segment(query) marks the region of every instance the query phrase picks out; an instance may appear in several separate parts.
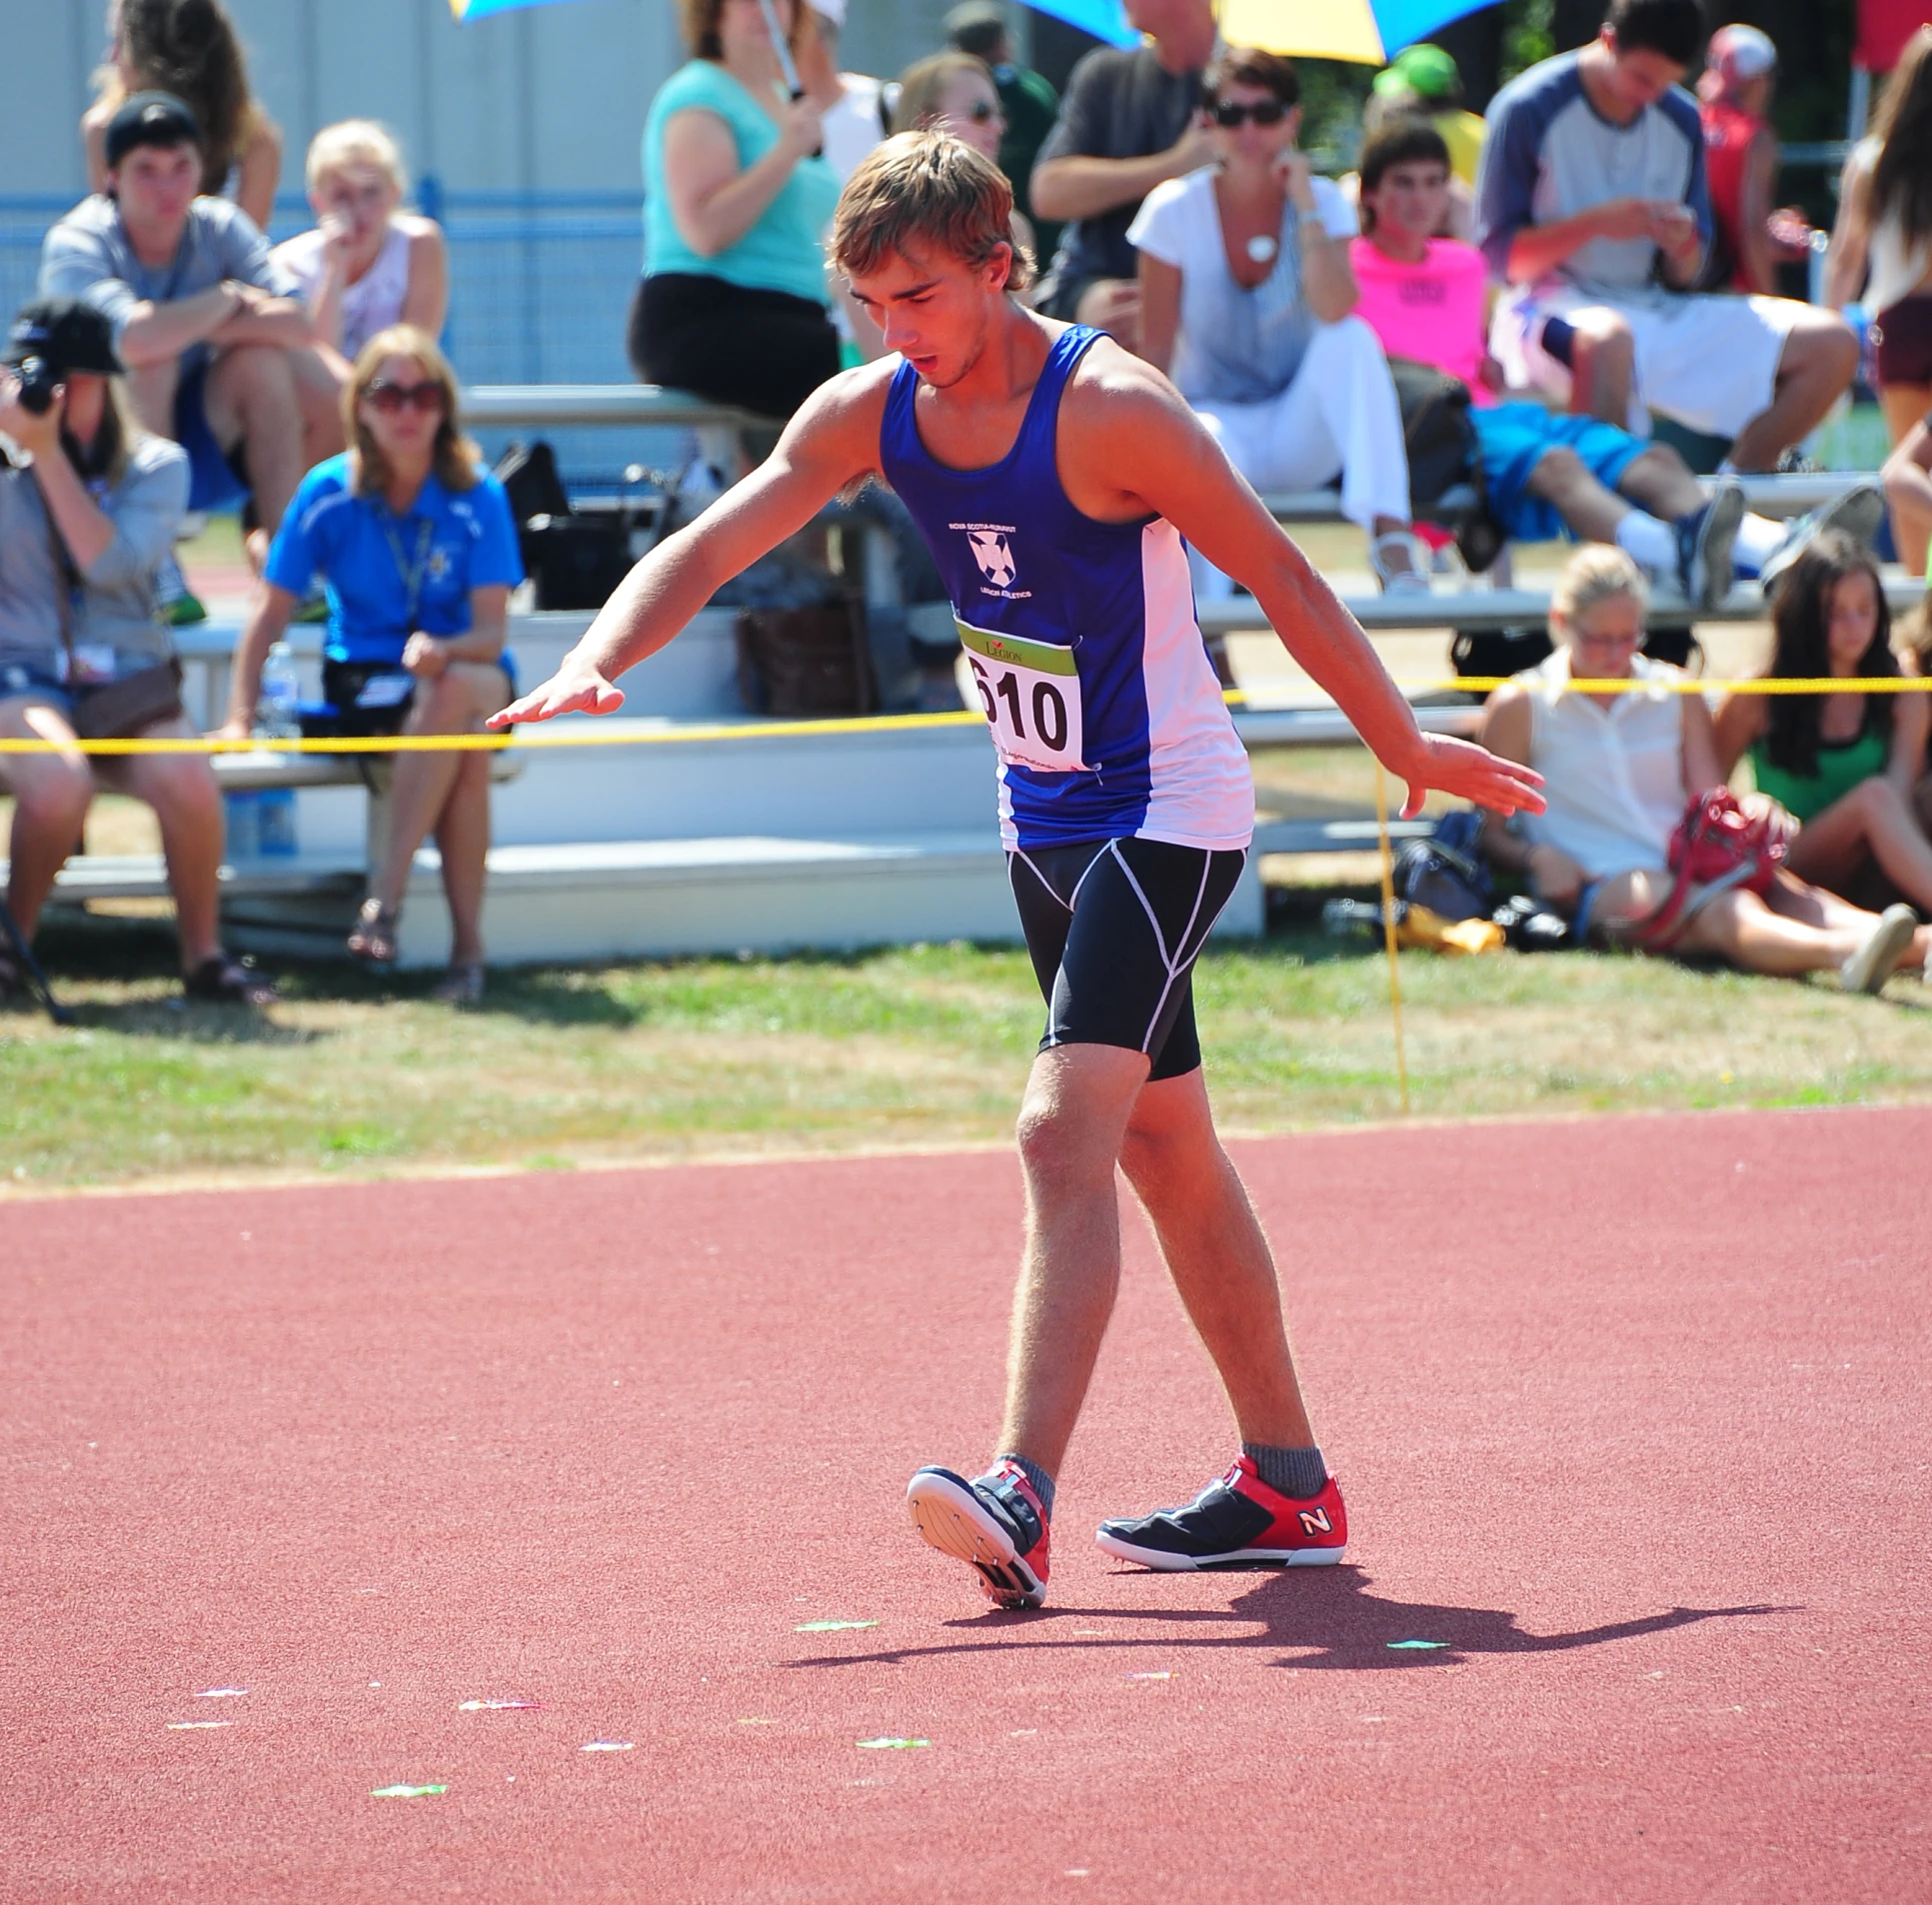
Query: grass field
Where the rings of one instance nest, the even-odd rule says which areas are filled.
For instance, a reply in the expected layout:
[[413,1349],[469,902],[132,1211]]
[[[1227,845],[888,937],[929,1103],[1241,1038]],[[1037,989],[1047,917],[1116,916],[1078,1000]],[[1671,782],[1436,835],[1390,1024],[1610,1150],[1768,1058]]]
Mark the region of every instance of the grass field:
[[[996,1140],[1006,1135],[1041,1017],[1029,970],[1017,950],[939,945],[836,958],[708,960],[495,972],[487,1009],[462,1014],[426,997],[434,975],[377,981],[332,964],[284,972],[285,1001],[265,1014],[182,1004],[172,973],[172,936],[160,923],[128,921],[82,930],[49,928],[43,943],[82,1023],[62,1032],[22,1007],[0,1012],[0,1179],[11,1190],[146,1180],[521,1165]],[[1598,953],[1452,959],[1409,952],[1401,960],[1413,1113],[1431,1117],[1919,1098],[1932,1093],[1932,995],[1901,977],[1881,1000],[1842,996],[1822,983],[1788,983]],[[1324,938],[1313,924],[1317,893],[1276,894],[1277,928],[1259,945],[1211,950],[1196,978],[1210,1076],[1227,1127],[1259,1131],[1399,1115],[1385,960],[1374,947]]]

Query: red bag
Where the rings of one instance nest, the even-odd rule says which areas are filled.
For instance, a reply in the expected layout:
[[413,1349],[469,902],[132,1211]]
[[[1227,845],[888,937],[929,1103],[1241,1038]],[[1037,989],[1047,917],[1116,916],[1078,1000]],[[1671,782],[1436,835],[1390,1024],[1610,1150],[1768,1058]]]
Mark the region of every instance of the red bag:
[[1770,892],[1787,851],[1789,830],[1782,813],[1748,816],[1728,788],[1718,787],[1692,797],[1669,843],[1668,865],[1675,882],[1661,909],[1639,928],[1637,938],[1644,947],[1659,951],[1673,944],[1704,904],[1721,893],[1741,886],[1764,896]]

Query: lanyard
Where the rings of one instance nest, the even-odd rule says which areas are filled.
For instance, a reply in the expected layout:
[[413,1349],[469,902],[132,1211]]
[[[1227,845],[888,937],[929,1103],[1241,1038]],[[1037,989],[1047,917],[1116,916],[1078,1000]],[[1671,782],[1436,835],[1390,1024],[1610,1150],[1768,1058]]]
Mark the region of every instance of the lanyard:
[[407,595],[407,626],[411,634],[415,632],[422,589],[435,525],[428,517],[420,520],[414,563],[406,559],[402,542],[397,532],[393,515],[384,503],[377,514]]

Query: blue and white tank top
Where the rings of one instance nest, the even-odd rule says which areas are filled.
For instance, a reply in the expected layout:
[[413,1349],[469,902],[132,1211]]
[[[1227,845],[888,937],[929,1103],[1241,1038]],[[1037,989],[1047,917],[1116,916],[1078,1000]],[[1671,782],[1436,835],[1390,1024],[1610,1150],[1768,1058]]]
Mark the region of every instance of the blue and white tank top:
[[920,440],[915,413],[918,373],[904,364],[891,385],[881,431],[881,470],[917,521],[944,578],[998,755],[999,819],[1004,844],[1022,850],[1132,836],[1216,850],[1242,850],[1252,840],[1253,780],[1196,623],[1184,543],[1164,518],[1109,525],[1087,517],[1069,503],[1058,478],[1054,443],[1061,395],[1073,369],[1100,332],[1070,326],[1055,339],[1010,453],[986,468],[960,472],[937,463]]

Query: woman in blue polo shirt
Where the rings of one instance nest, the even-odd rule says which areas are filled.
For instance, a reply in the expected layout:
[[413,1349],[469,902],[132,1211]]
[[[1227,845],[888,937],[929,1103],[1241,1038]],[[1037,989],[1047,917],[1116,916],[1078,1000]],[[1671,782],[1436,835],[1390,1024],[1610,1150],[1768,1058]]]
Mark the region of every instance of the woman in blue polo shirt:
[[[252,728],[265,658],[318,576],[325,585],[329,611],[323,687],[345,734],[472,734],[515,693],[505,641],[508,597],[523,575],[512,512],[505,491],[458,428],[456,377],[432,338],[406,324],[378,333],[360,353],[344,400],[346,428],[356,447],[310,471],[287,511],[268,560],[262,600],[237,646],[227,734],[245,737]],[[481,1001],[485,974],[480,920],[490,833],[488,754],[403,752],[395,763],[390,840],[347,947],[353,955],[379,965],[395,961],[401,909],[417,849],[429,834],[436,836],[453,929],[451,966],[436,995],[464,1005]]]

